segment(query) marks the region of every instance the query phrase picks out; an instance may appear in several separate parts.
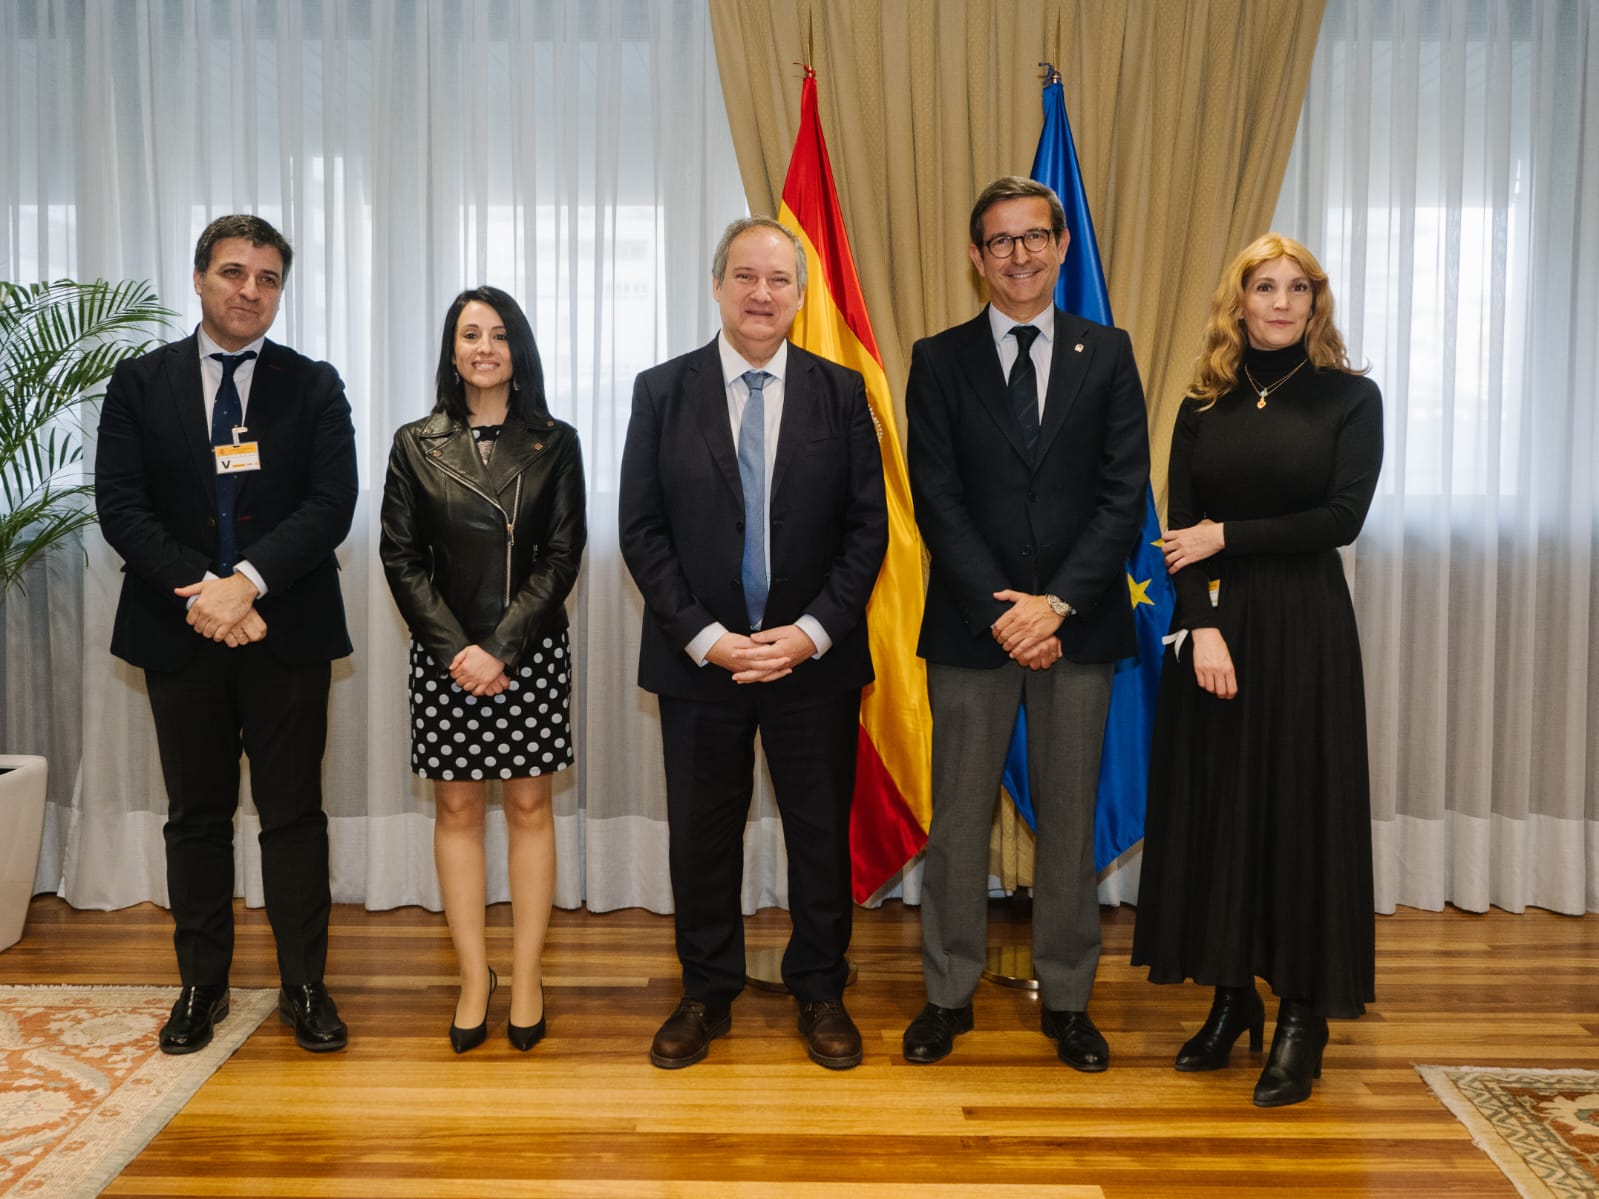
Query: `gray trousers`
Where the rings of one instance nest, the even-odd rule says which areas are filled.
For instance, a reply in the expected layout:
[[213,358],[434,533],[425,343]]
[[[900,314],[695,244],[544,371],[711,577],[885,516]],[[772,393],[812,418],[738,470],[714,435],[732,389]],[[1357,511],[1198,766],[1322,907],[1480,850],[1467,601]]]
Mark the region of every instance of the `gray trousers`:
[[970,1001],[985,965],[990,831],[1007,749],[1019,703],[1025,692],[1028,726],[1029,783],[1037,820],[1032,953],[1045,1007],[1079,1012],[1087,1007],[1100,952],[1101,938],[1093,848],[1094,814],[1101,749],[1111,690],[1112,663],[1081,665],[1062,659],[1047,670],[1035,672],[1011,663],[990,671],[927,663],[928,690],[933,719],[932,818],[925,853],[921,922],[927,1000],[942,1007],[961,1007]]

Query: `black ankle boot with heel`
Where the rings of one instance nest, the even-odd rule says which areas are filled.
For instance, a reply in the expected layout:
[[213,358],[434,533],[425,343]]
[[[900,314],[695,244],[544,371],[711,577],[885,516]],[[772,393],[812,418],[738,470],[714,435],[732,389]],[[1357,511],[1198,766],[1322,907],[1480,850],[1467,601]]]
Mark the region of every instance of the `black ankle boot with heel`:
[[1264,1005],[1253,985],[1235,987],[1217,987],[1209,1014],[1199,1031],[1185,1043],[1176,1058],[1175,1069],[1181,1072],[1203,1072],[1223,1069],[1228,1065],[1233,1044],[1247,1030],[1250,1034],[1250,1050],[1258,1053],[1263,1045]]
[[1280,1005],[1270,1055],[1254,1091],[1254,1104],[1259,1107],[1274,1107],[1295,1104],[1308,1099],[1312,1091],[1312,1079],[1320,1077],[1323,1052],[1329,1037],[1327,1021],[1308,1004],[1284,998]]

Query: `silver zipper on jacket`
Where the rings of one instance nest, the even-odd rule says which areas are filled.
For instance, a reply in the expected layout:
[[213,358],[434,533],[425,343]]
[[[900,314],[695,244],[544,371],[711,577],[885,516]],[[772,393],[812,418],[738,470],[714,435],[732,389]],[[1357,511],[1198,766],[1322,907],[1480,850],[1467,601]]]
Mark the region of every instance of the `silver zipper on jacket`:
[[[428,461],[472,492],[485,500],[499,512],[505,524],[506,534],[505,563],[502,610],[509,608],[511,598],[511,581],[513,557],[513,549],[515,542],[515,521],[494,496],[485,491],[470,479],[438,459],[429,455]],[[522,476],[519,472],[515,481],[512,512],[519,511]]]

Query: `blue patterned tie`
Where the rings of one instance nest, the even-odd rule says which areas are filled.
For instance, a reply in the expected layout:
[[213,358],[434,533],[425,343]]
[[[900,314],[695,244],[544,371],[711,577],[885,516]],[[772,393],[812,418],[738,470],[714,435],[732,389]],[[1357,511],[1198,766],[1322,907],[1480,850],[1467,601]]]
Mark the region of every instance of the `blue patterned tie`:
[[764,446],[764,383],[771,376],[767,371],[746,371],[742,377],[749,389],[740,424],[737,454],[744,499],[744,546],[742,564],[742,583],[751,630],[759,630],[763,619],[768,592],[766,553],[765,457]]
[[[240,363],[257,357],[253,350],[238,355],[214,354],[210,356],[222,364],[223,374],[215,399],[212,416],[211,441],[213,446],[233,445],[233,429],[243,423],[241,399],[233,376]],[[222,578],[231,575],[237,560],[237,550],[234,511],[236,476],[219,473],[216,477],[218,547],[218,573]]]
[[1016,325],[1010,331],[1018,344],[1018,353],[1008,378],[1008,391],[1020,426],[1024,444],[1030,455],[1035,451],[1039,437],[1037,374],[1030,352],[1033,343],[1041,331],[1034,325]]

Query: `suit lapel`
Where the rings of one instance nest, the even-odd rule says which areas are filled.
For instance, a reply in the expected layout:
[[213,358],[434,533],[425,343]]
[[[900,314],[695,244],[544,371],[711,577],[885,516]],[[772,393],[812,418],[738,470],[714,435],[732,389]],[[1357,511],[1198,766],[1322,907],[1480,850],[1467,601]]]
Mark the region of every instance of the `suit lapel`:
[[1055,311],[1055,332],[1051,356],[1050,376],[1047,387],[1036,460],[1041,461],[1064,424],[1067,416],[1081,389],[1093,356],[1093,348],[1087,336],[1089,325],[1080,318],[1068,314],[1057,307]]
[[175,419],[194,470],[203,481],[203,489],[215,514],[215,460],[210,442],[210,431],[205,409],[197,336],[192,334],[188,338],[169,344],[163,365],[168,393],[172,396],[176,408]]
[[814,365],[791,342],[788,348],[786,376],[783,382],[783,406],[769,495],[767,500],[768,508],[778,493],[788,467],[798,456],[806,436],[808,409],[815,388]]
[[722,376],[718,344],[713,340],[685,370],[684,393],[713,461],[739,504],[744,502],[734,441],[729,418],[725,384]]
[[963,343],[959,359],[966,376],[967,392],[975,397],[997,426],[1018,457],[1030,464],[1033,460],[1027,451],[1015,413],[1011,408],[1008,386],[994,341],[987,306],[973,320],[961,327],[960,338]]
[[281,452],[288,439],[273,434],[282,428],[284,413],[283,395],[285,387],[284,368],[279,346],[267,339],[263,344],[251,375],[249,401],[244,413],[245,429],[243,440],[257,442],[262,457],[260,470],[241,473],[237,478],[237,497],[241,502],[264,471],[285,469],[286,464],[268,459],[273,450]]

